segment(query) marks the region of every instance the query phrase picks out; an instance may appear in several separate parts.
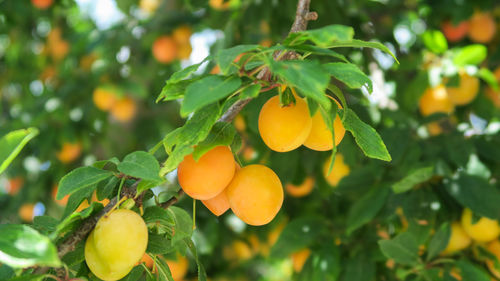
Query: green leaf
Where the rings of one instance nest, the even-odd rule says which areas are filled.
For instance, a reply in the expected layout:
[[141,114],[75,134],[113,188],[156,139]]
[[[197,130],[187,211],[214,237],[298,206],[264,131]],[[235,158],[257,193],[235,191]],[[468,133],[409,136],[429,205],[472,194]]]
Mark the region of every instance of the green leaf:
[[141,276],[142,277],[144,270],[144,269],[142,266],[138,265],[137,267],[136,265],[126,277],[127,278],[122,281],[135,281],[140,280]]
[[196,71],[197,71],[201,64],[202,64],[206,61],[204,60],[198,64],[194,64],[177,71],[171,75],[169,79],[167,80],[167,84],[171,84],[179,82],[187,78]]
[[96,195],[98,199],[99,200],[103,200],[103,199],[111,197],[114,190],[116,186],[119,181],[119,177],[112,177],[107,181],[101,181],[97,186]]
[[455,263],[455,264],[460,270],[461,275],[463,279],[462,280],[486,281],[491,281],[489,274],[479,267],[465,260],[461,260]]
[[4,225],[0,225],[0,262],[14,268],[24,268],[34,266],[44,266],[59,267],[61,264],[57,254],[57,250],[48,237],[42,235],[32,228],[26,225],[2,224]]
[[364,85],[370,94],[373,90],[372,82],[368,76],[359,69],[356,65],[349,63],[342,63],[332,63],[324,64],[323,67],[334,77],[344,83],[349,87],[355,89],[361,89]]
[[148,236],[148,243],[146,252],[151,254],[160,255],[169,253],[173,251],[175,247],[172,247],[172,243],[170,243],[169,239],[162,234],[163,235],[153,233],[149,233]]
[[189,155],[190,154],[194,151],[194,149],[192,145],[188,144],[189,145],[177,145],[172,153],[170,153],[161,170],[160,171],[160,176],[163,176],[177,168],[180,163],[184,160],[185,156]]
[[137,151],[127,155],[123,160],[117,167],[119,171],[125,174],[130,176],[147,180],[157,181],[161,181],[161,178],[159,176],[160,166],[158,162],[155,157],[148,153],[144,151]]
[[332,50],[319,47],[311,45],[309,45],[303,44],[305,45],[289,46],[285,49],[288,50],[292,50],[298,52],[307,53],[311,53],[317,55],[321,55],[333,57],[337,59],[346,63],[350,63],[349,62],[345,57],[344,55],[339,54],[339,53]]
[[327,47],[329,48],[350,47],[369,48],[378,49],[392,56],[397,63],[399,64],[399,62],[396,57],[386,46],[379,42],[368,42],[360,40],[352,39],[354,40],[339,41],[334,43]]
[[463,206],[471,209],[473,213],[493,219],[500,219],[500,199],[500,191],[483,178],[477,176],[469,175],[463,172],[458,172],[455,177],[445,182],[446,191]]
[[240,54],[258,49],[261,46],[257,45],[239,45],[234,47],[226,49],[221,50],[218,52],[216,60],[220,68],[222,74],[226,75],[229,72],[231,65],[236,58]]
[[435,257],[445,249],[449,241],[451,233],[450,225],[446,222],[441,225],[439,229],[433,236],[429,243],[427,254],[427,261],[431,260]]
[[9,279],[7,280],[10,281],[34,281],[32,280],[38,281],[45,280],[43,279],[47,277],[43,274],[26,274],[28,275],[23,275]]
[[193,230],[193,223],[191,218],[189,214],[184,210],[178,207],[172,206],[167,209],[173,216],[175,223],[175,230],[174,234],[172,238],[172,244],[182,240],[185,238],[190,238],[192,234]]
[[157,257],[156,256],[154,260],[157,267],[159,281],[175,281],[172,276],[172,274],[169,268],[167,262],[166,264],[165,260]]
[[287,224],[283,230],[275,244],[271,249],[271,257],[276,258],[283,258],[287,257],[291,254],[308,246],[315,241],[322,232],[326,230],[325,221],[319,217],[303,217],[294,220]]
[[477,74],[482,80],[489,84],[490,87],[494,89],[492,90],[498,91],[500,90],[498,82],[495,75],[489,69],[482,67],[484,68],[480,68]]
[[275,61],[271,63],[271,69],[273,73],[281,77],[287,85],[296,88],[304,95],[313,99],[326,109],[330,109],[330,104],[329,99],[325,96],[325,91],[328,85],[330,77],[318,62],[314,61]]
[[87,167],[81,167],[74,170],[67,174],[60,180],[56,197],[57,200],[61,200],[65,196],[73,193],[79,190],[89,186],[94,185],[112,176],[114,174],[110,171],[106,171],[89,166]]
[[453,60],[454,64],[458,66],[476,65],[482,62],[487,56],[487,49],[485,45],[479,44],[474,44],[462,48],[457,52]]
[[434,174],[434,166],[419,168],[408,173],[404,178],[397,182],[392,185],[392,190],[393,188],[394,193],[402,193],[410,190],[416,185],[429,180]]
[[354,137],[356,142],[361,149],[367,157],[378,159],[386,161],[391,161],[392,159],[383,141],[377,132],[372,127],[360,120],[358,116],[350,109],[344,109],[344,117],[343,124],[346,130],[352,133]]
[[354,31],[352,27],[340,25],[329,25],[321,28],[303,31],[292,33],[284,40],[283,44],[292,46],[305,41],[305,40],[309,40],[318,46],[323,47],[328,46],[334,42],[341,40],[343,41],[352,39],[354,35]]
[[354,257],[348,259],[345,263],[345,267],[343,270],[342,278],[339,280],[346,281],[362,281],[375,280],[376,267],[375,262],[371,261],[367,255],[362,252]]
[[44,216],[38,216],[34,217],[33,223],[33,227],[37,230],[45,234],[55,231],[59,222],[58,220],[50,216]]
[[160,178],[161,179],[155,180],[143,180],[138,183],[137,188],[137,194],[139,194],[146,190],[156,187],[162,184],[165,181]]
[[96,185],[93,185],[79,190],[71,194],[65,207],[63,214],[63,218],[66,217],[76,210],[81,203],[87,198],[90,203],[90,199],[94,191],[97,187]]
[[389,189],[386,187],[379,188],[373,188],[367,193],[354,203],[350,209],[347,218],[347,235],[349,235],[355,230],[372,220],[382,208],[385,204],[386,201],[389,194]]
[[91,166],[99,169],[103,169],[109,166],[113,166],[114,165],[115,167],[121,162],[115,157],[112,158],[107,160],[102,160],[94,162]]
[[85,240],[82,240],[82,241],[78,243],[73,251],[71,251],[65,255],[62,259],[63,263],[64,263],[69,266],[74,266],[84,262],[85,258],[85,253],[84,255],[85,249]]
[[0,174],[8,167],[13,160],[20,152],[25,145],[39,133],[38,129],[34,128],[29,128],[27,129],[23,129],[10,132],[2,137],[0,140]]
[[415,266],[419,263],[419,259],[418,252],[419,251],[418,244],[415,238],[409,233],[404,232],[400,234],[394,238],[390,240],[380,240],[379,245],[381,249],[383,254],[388,258],[393,259],[397,263],[405,265]]
[[207,281],[207,275],[203,265],[200,261],[199,257],[197,253],[196,248],[192,240],[187,238],[185,238],[184,241],[186,245],[189,249],[191,253],[194,257],[196,261],[197,265],[198,273],[198,281]]
[[256,98],[259,94],[262,86],[260,85],[262,84],[252,84],[244,89],[239,96],[240,99]]
[[438,54],[444,53],[448,49],[448,45],[445,37],[441,31],[435,30],[428,30],[422,34],[422,38],[425,45],[431,52]]
[[198,144],[194,149],[192,154],[193,158],[197,161],[201,157],[207,152],[217,146],[230,146],[232,143],[237,133],[236,129],[234,127],[231,123],[223,122],[217,122],[213,127],[207,138]]
[[182,116],[187,116],[188,114],[228,96],[236,91],[240,87],[241,83],[240,78],[236,76],[224,77],[216,75],[211,75],[193,83],[187,87],[185,96],[180,111]]
[[143,218],[146,224],[150,229],[155,229],[159,233],[165,233],[172,228],[175,224],[175,222],[173,214],[162,208],[157,206],[147,207],[144,213]]
[[57,225],[57,228],[53,235],[56,236],[63,236],[67,233],[73,231],[80,224],[83,219],[87,218],[91,215],[100,211],[103,209],[103,205],[97,202],[93,202],[90,207],[85,209],[80,212],[76,212],[72,213],[68,216],[63,219],[62,222]]
[[299,275],[298,281],[309,281],[313,280],[330,281],[337,281],[342,269],[341,263],[340,252],[339,248],[332,243],[324,243],[320,249],[313,252],[311,256],[307,260],[307,261]]
[[176,100],[184,97],[185,92],[188,86],[200,79],[200,77],[196,77],[196,78],[184,80],[180,81],[176,83],[168,83],[163,87],[161,92],[156,100],[156,104],[160,101],[167,101]]

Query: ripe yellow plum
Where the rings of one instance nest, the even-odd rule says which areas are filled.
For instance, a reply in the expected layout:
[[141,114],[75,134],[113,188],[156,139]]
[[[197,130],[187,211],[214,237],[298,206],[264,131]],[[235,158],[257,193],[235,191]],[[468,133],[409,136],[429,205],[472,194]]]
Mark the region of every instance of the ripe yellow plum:
[[450,254],[464,249],[468,247],[471,243],[471,239],[464,230],[462,226],[459,222],[453,222],[451,225],[451,234],[447,245],[444,251],[443,250],[443,254]]
[[495,239],[499,236],[500,232],[500,227],[498,221],[490,219],[485,217],[481,217],[477,222],[473,223],[473,214],[471,210],[467,208],[463,211],[461,220],[462,226],[466,233],[474,240],[481,242],[487,242],[491,241]]
[[327,182],[332,186],[337,186],[341,179],[346,176],[350,173],[350,169],[348,165],[345,164],[343,155],[337,152],[334,162],[332,170],[328,175],[329,167],[331,162],[329,158],[324,164],[323,167],[323,174]]
[[[320,151],[327,151],[333,149],[333,138],[331,133],[327,126],[321,113],[318,109],[312,119],[312,125],[310,133],[304,143],[305,146],[313,150]],[[335,139],[335,145],[337,146],[342,140],[345,134],[345,129],[338,114],[337,114],[335,118],[333,123]],[[337,101],[338,108],[343,108]]]

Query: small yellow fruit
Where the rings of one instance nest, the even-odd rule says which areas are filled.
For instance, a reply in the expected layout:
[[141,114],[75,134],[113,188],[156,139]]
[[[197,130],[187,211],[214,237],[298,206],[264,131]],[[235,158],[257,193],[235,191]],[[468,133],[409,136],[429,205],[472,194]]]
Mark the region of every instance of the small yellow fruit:
[[292,259],[293,268],[295,272],[301,272],[304,265],[309,257],[311,253],[311,251],[307,248],[304,249],[297,252],[293,253],[291,257]]
[[480,242],[488,242],[493,240],[497,238],[500,234],[500,227],[498,221],[490,219],[485,217],[481,217],[478,221],[473,224],[472,219],[473,212],[468,208],[463,211],[461,220],[462,226],[466,233],[473,239]]
[[[317,151],[327,151],[333,149],[333,140],[332,135],[326,124],[320,111],[321,110],[317,110],[312,119],[312,127],[309,135],[305,141],[304,146]],[[342,140],[345,134],[345,129],[338,114],[337,114],[333,122],[335,139],[335,145],[337,146]],[[338,108],[341,109],[342,107],[337,101]]]
[[420,99],[419,104],[420,111],[423,116],[427,116],[431,115],[435,113],[446,113],[448,114],[454,111],[454,107],[445,88],[442,84],[434,88],[430,88],[426,90]]
[[265,103],[260,112],[258,122],[259,132],[264,143],[271,149],[278,152],[285,152],[293,150],[302,145],[308,137],[312,126],[312,119],[309,115],[309,110],[305,100],[295,94],[296,104],[291,103],[283,108],[280,104],[279,96],[274,96]]
[[477,95],[479,91],[479,79],[476,77],[470,76],[466,73],[460,73],[460,82],[458,87],[451,87],[446,89],[446,90],[451,101],[454,105],[465,105],[473,101]]
[[130,210],[124,209],[118,209],[106,215],[99,220],[95,228],[89,235],[85,244],[85,260],[90,270],[99,278],[106,281],[118,280],[127,275],[134,266],[143,256],[147,247],[148,237],[148,233],[146,225],[143,219],[136,213]]
[[[487,244],[487,250],[494,255],[495,255],[496,259],[500,261],[500,241],[496,240],[495,240]],[[486,262],[487,266],[490,271],[496,278],[500,278],[500,273],[495,267],[495,263],[493,260],[487,259]]]
[[189,266],[189,261],[184,257],[178,254],[177,255],[177,260],[167,259],[165,259],[166,262],[171,272],[172,276],[175,281],[179,281],[183,280],[183,279],[187,273]]
[[80,143],[76,142],[78,143],[64,143],[60,151],[56,153],[56,156],[62,163],[67,164],[74,161],[75,160],[80,156],[82,148]]
[[314,187],[314,182],[315,184],[314,178],[310,177],[308,177],[299,185],[294,185],[290,183],[288,183],[285,187],[286,190],[288,194],[289,194],[293,197],[302,197],[307,195],[311,193],[311,192]]
[[350,167],[345,164],[343,155],[339,153],[338,152],[335,158],[332,170],[330,174],[328,174],[329,168],[331,162],[330,159],[326,161],[325,162],[323,166],[323,174],[327,182],[332,186],[337,186],[341,179],[348,175],[350,172]]
[[447,246],[443,252],[443,254],[449,254],[462,250],[466,248],[470,245],[471,241],[471,239],[464,230],[459,222],[453,222],[451,225],[451,233]]
[[205,200],[201,200],[202,202],[214,215],[219,216],[226,212],[230,207],[228,199],[225,190],[223,190],[223,191],[213,198]]
[[135,115],[137,110],[135,101],[131,98],[130,97],[126,97],[119,100],[112,106],[111,111],[111,115],[117,120],[121,122],[128,122],[133,119]]
[[111,92],[107,90],[100,88],[96,88],[93,93],[93,101],[97,108],[103,111],[107,111],[111,109],[116,102],[117,98],[114,93]]

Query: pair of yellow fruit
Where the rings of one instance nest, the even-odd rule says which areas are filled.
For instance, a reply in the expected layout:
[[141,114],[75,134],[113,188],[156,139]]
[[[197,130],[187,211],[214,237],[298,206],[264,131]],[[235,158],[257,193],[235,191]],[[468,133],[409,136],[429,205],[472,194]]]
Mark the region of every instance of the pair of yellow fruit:
[[93,93],[93,101],[97,108],[103,111],[110,111],[111,115],[117,120],[121,122],[129,122],[135,115],[137,110],[135,101],[130,97],[120,97],[112,91],[102,88],[96,88]]
[[282,185],[277,175],[269,168],[263,165],[251,165],[240,168],[236,162],[230,149],[226,146],[217,146],[206,153],[196,161],[191,154],[186,156],[179,166],[177,172],[179,183],[186,194],[195,199],[201,200],[206,207],[218,216],[222,214],[230,208],[244,222],[251,225],[263,225],[269,223],[276,215],[280,209],[283,202],[283,192]]
[[[303,145],[311,149],[318,151],[327,151],[332,149],[334,141],[332,135],[319,110],[311,117],[307,103],[304,99],[300,97],[292,90],[295,100],[295,104],[291,103],[287,106],[281,106],[279,96],[274,96],[265,103],[260,112],[258,122],[259,132],[264,143],[271,149],[278,152],[286,152],[291,151]],[[333,123],[335,138],[335,145],[339,145],[345,134],[345,129],[338,115],[334,119]],[[342,108],[340,104],[337,102],[338,107]]]
[[192,51],[192,47],[190,43],[190,39],[192,32],[190,26],[180,26],[174,30],[171,36],[165,35],[158,37],[154,42],[152,46],[152,53],[155,59],[159,62],[165,64],[171,63],[176,59],[188,59]]

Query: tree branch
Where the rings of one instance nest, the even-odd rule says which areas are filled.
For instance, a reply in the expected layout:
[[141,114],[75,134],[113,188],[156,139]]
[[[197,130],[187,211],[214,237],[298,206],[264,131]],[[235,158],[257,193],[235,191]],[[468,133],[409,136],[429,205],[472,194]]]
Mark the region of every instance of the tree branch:
[[[73,234],[72,234],[58,246],[58,254],[61,259],[64,256],[68,253],[74,250],[77,244],[85,239],[89,233],[93,230],[99,219],[105,215],[117,205],[117,198],[115,197],[106,205],[102,211],[86,219]],[[291,28],[290,33],[306,30],[308,21],[317,19],[317,13],[309,11],[310,1],[312,0],[299,0],[297,6],[296,16]],[[231,122],[236,116],[250,101],[250,99],[245,99],[236,101],[223,115],[218,121],[225,122]],[[133,198],[136,196],[137,186],[140,181],[139,179],[131,186],[122,190],[121,197],[128,196],[126,197]],[[161,204],[161,207],[167,208],[178,202],[178,198],[183,195],[184,191],[180,188],[178,195]],[[271,80],[271,75],[269,69],[265,68],[256,76],[260,79]],[[280,57],[284,60],[296,58],[297,54],[291,51]],[[137,206],[142,206],[142,196],[135,199]],[[279,55],[275,55],[275,59]]]

